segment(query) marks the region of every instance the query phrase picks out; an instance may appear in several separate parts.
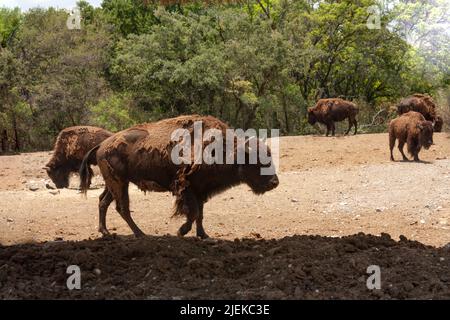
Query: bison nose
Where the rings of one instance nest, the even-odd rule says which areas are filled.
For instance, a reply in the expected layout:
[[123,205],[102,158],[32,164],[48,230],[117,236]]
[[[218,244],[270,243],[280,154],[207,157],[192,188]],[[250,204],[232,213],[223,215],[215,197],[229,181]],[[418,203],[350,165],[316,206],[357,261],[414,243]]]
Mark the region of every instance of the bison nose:
[[270,181],[269,183],[271,188],[276,188],[279,184],[279,180],[277,176],[274,176]]

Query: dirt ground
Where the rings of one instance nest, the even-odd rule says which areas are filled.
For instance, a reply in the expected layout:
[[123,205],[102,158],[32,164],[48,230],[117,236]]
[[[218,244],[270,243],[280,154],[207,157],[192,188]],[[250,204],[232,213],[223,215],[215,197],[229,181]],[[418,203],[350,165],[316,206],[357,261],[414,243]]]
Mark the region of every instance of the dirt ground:
[[[262,196],[253,195],[247,186],[241,185],[211,199],[205,206],[205,229],[213,239],[204,242],[191,237],[183,239],[174,236],[183,220],[171,218],[173,199],[169,193],[143,193],[132,186],[130,193],[134,220],[149,237],[134,240],[128,227],[111,205],[107,218],[108,228],[118,236],[103,240],[97,232],[97,206],[102,184],[100,176],[94,180],[94,189],[89,191],[86,200],[76,191],[77,177],[72,178],[71,188],[58,191],[44,189],[29,191],[29,183],[47,178],[43,166],[50,156],[50,152],[42,152],[0,157],[0,298],[82,298],[197,299],[201,298],[258,299],[353,299],[357,298],[382,299],[429,298],[450,299],[450,137],[443,132],[434,136],[435,145],[420,153],[423,163],[390,162],[387,133],[339,137],[302,136],[280,138],[280,187]],[[66,286],[66,267],[73,264],[79,265],[82,271],[82,290],[69,291]],[[368,265],[380,265],[382,279],[381,290],[368,290],[366,285]],[[402,158],[396,149],[395,158]]]

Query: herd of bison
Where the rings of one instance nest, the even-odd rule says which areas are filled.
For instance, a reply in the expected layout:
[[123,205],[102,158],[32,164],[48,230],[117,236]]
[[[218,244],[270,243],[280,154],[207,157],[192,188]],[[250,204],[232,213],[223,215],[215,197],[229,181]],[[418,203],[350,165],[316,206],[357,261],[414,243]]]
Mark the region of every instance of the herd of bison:
[[[23,261],[39,257],[35,251],[52,256],[52,263],[62,264],[65,256],[64,250],[56,244],[39,248],[36,243],[27,247],[25,256],[18,248],[0,247],[0,297],[7,298],[100,298],[105,297],[134,298],[173,298],[177,296],[188,298],[255,298],[272,299],[295,298],[432,298],[450,298],[450,278],[442,278],[439,284],[427,284],[425,277],[411,288],[389,289],[378,292],[367,290],[363,282],[364,272],[355,278],[351,273],[355,266],[342,266],[341,280],[325,273],[317,274],[309,266],[308,257],[324,253],[306,245],[294,252],[292,246],[284,252],[284,244],[297,239],[289,238],[273,243],[265,240],[253,243],[249,240],[230,242],[218,240],[199,241],[195,238],[174,240],[181,251],[188,246],[199,246],[199,254],[181,259],[187,264],[171,259],[171,254],[162,252],[166,238],[160,238],[155,242],[150,236],[146,237],[131,217],[129,193],[129,185],[134,183],[141,191],[169,192],[175,197],[174,214],[186,219],[178,230],[178,236],[184,236],[190,232],[194,224],[197,238],[205,239],[209,238],[203,226],[203,206],[211,197],[240,184],[247,184],[254,193],[259,195],[276,188],[280,183],[277,173],[262,175],[261,171],[268,163],[250,161],[250,139],[245,141],[245,164],[236,162],[239,147],[235,139],[233,150],[234,162],[225,164],[217,163],[210,164],[204,163],[175,164],[170,156],[174,147],[173,132],[178,129],[186,129],[193,137],[195,123],[201,122],[203,131],[210,129],[218,130],[224,138],[229,126],[220,120],[211,116],[185,115],[156,122],[137,125],[117,133],[90,126],[77,126],[64,129],[58,135],[52,156],[44,168],[57,189],[68,188],[70,175],[76,172],[80,177],[79,191],[85,194],[89,189],[94,173],[91,166],[97,166],[104,181],[104,189],[99,198],[98,211],[98,231],[104,236],[97,242],[81,241],[67,244],[67,248],[88,251],[88,256],[76,257],[81,262],[112,258],[105,255],[105,247],[115,251],[118,261],[125,262],[130,251],[137,250],[144,263],[160,253],[168,264],[151,276],[152,295],[136,285],[141,277],[149,277],[131,262],[115,270],[128,280],[122,286],[130,289],[117,295],[94,286],[95,279],[86,280],[94,287],[91,291],[60,292],[28,278],[25,282],[33,288],[28,291],[22,287],[15,293],[10,289],[5,293],[1,284],[6,282],[8,263],[25,263],[24,269],[39,268],[39,262]],[[433,132],[441,132],[443,121],[432,98],[427,95],[415,94],[402,100],[397,106],[398,116],[389,123],[388,131],[390,158],[394,162],[393,150],[397,139],[403,161],[410,161],[403,151],[405,143],[413,161],[420,162],[419,152],[433,145]],[[308,109],[307,115],[308,123],[314,126],[317,122],[326,125],[326,136],[335,134],[335,122],[348,120],[347,135],[353,126],[357,135],[359,110],[355,103],[338,98],[319,100],[314,107]],[[250,266],[260,258],[251,254],[252,248],[266,247],[268,255],[264,263],[275,269],[281,268],[278,278],[263,280],[276,282],[279,289],[261,290],[252,288],[260,275],[253,273]],[[338,245],[348,254],[345,248],[373,245],[380,255],[396,243],[387,236],[377,237],[360,234],[341,239]],[[113,200],[117,211],[132,231],[136,239],[120,239],[110,233],[107,227],[107,211]],[[398,271],[414,263],[414,259],[404,253],[413,248],[418,248],[427,256],[437,254],[425,246],[405,239],[394,249],[399,257],[405,256],[404,264]],[[234,273],[249,273],[245,283],[221,284],[208,279],[225,272],[232,279]],[[340,263],[341,253],[331,248],[328,238],[312,238],[304,236],[300,243],[319,242],[328,250],[325,254]],[[187,287],[193,282],[209,282],[210,292],[196,295]],[[351,288],[343,288],[341,293],[322,292],[314,287],[343,286],[344,278],[351,279]],[[168,268],[178,270],[182,278],[173,280],[163,274]],[[276,253],[282,253],[291,263],[285,266],[278,266]],[[304,278],[292,278],[297,267]],[[57,281],[64,282],[64,272],[58,272]],[[174,291],[165,291],[168,283],[178,288]],[[435,274],[439,274],[448,267],[436,267]],[[202,150],[213,140],[202,141]],[[419,286],[427,287],[428,293],[418,291]],[[449,256],[442,247],[438,255]],[[234,253],[233,258],[229,258],[222,253]],[[334,262],[321,259],[325,265]],[[10,261],[6,263],[6,255]]]
[[[261,194],[276,187],[279,183],[276,175],[259,175],[262,163],[242,165],[238,164],[209,164],[177,165],[169,158],[173,147],[172,133],[179,128],[187,129],[193,134],[194,122],[201,121],[203,125],[203,130],[214,129],[220,130],[225,138],[228,125],[211,116],[188,115],[135,126],[115,134],[101,128],[81,126],[64,129],[58,136],[53,156],[45,168],[49,176],[58,188],[68,187],[70,173],[79,171],[81,180],[80,188],[84,193],[89,188],[93,172],[89,165],[98,165],[105,182],[105,189],[99,200],[99,230],[104,236],[109,234],[106,224],[106,216],[109,205],[115,200],[117,210],[137,237],[145,235],[131,218],[129,204],[128,187],[130,182],[135,184],[143,191],[171,192],[176,198],[174,214],[186,216],[186,222],[179,228],[178,235],[186,235],[196,222],[196,235],[201,238],[209,237],[203,229],[203,205],[210,197],[241,183],[247,183],[255,193]],[[398,147],[404,161],[409,161],[403,150],[406,142],[408,151],[413,157],[414,161],[420,161],[418,155],[422,147],[428,149],[433,143],[433,131],[440,132],[443,124],[442,116],[437,115],[436,105],[429,95],[415,94],[402,100],[397,107],[398,117],[389,123],[389,145],[392,162],[395,142],[398,138]],[[347,135],[353,125],[356,135],[358,107],[354,103],[338,98],[320,99],[314,107],[308,109],[308,121],[313,126],[317,121],[327,126],[327,134],[335,135],[335,122],[348,119],[349,125]]]

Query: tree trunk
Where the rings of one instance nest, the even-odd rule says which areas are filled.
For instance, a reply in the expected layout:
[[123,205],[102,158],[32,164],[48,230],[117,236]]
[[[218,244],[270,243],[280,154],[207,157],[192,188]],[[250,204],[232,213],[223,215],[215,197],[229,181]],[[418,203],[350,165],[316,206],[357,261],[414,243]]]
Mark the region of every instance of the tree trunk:
[[8,138],[7,131],[5,128],[2,133],[1,140],[1,152],[3,153],[7,153],[9,148],[8,147]]
[[282,102],[284,114],[285,119],[286,133],[290,134],[289,117],[285,97],[283,97]]
[[20,144],[18,131],[17,124],[16,116],[13,112],[13,127],[15,143],[15,151],[19,152],[20,150]]

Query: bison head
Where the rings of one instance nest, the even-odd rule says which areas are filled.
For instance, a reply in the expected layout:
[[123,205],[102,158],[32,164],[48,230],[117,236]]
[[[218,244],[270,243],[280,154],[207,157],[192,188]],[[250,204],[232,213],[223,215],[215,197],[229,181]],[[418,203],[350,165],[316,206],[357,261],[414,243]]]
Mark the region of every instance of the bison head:
[[308,112],[308,122],[310,125],[314,125],[317,121],[316,117],[311,107],[310,109],[309,107]]
[[48,175],[58,189],[67,188],[69,185],[69,172],[65,169],[61,167],[54,167],[47,165],[47,166],[43,168],[45,169]]
[[[271,154],[270,148],[263,143],[260,139],[258,141],[256,150],[249,147],[249,141],[246,142],[246,159],[245,164],[240,165],[239,170],[240,179],[247,184],[255,194],[262,194],[277,187],[279,183],[278,177],[276,173]],[[255,152],[259,153],[259,148],[263,148],[266,150],[262,150],[266,153],[266,161],[262,162],[259,156],[256,157],[257,161],[253,164],[249,161],[250,153]]]
[[434,123],[434,132],[441,132],[443,127],[443,121],[442,117],[438,116],[437,116]]
[[420,132],[419,133],[419,139],[420,145],[422,145],[425,149],[429,149],[430,147],[433,143],[433,126],[432,122],[428,121],[421,121],[417,126]]

